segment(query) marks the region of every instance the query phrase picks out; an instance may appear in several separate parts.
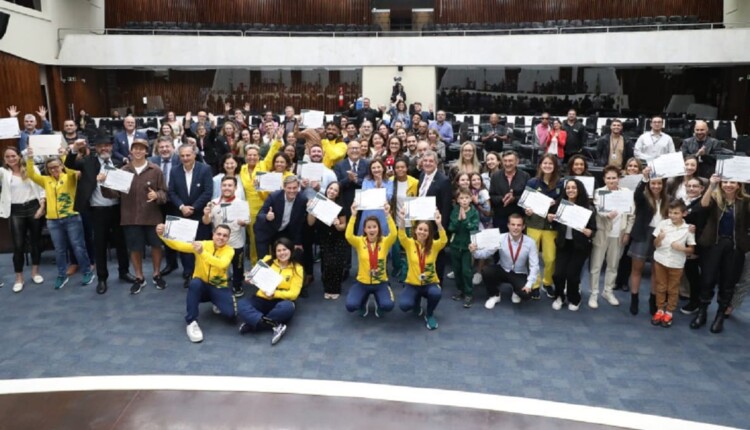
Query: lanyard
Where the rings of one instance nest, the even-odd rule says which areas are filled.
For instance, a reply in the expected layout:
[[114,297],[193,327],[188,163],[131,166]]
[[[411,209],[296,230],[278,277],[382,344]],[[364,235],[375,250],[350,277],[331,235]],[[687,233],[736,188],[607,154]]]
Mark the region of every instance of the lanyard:
[[420,273],[424,273],[426,264],[426,250],[422,248],[420,244],[415,242],[417,254],[418,254],[419,265],[420,269]]
[[510,235],[507,236],[509,251],[511,256],[512,262],[512,269],[510,270],[514,271],[515,267],[515,265],[519,257],[521,250],[523,242],[523,235],[519,241],[515,254],[514,253],[513,249]]
[[370,270],[378,270],[378,266],[379,244],[375,244],[374,248],[370,246],[370,241],[365,238],[369,256]]

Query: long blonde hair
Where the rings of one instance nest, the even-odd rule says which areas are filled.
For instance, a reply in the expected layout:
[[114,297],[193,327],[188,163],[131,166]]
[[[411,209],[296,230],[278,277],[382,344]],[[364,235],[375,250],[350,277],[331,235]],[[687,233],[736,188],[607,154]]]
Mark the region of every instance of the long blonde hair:
[[[464,173],[481,172],[481,167],[478,159],[477,150],[476,146],[471,142],[468,141],[463,143],[460,147],[459,154],[459,159],[457,165],[457,171],[460,173]],[[474,169],[470,172],[464,168],[465,164],[463,156],[463,149],[468,146],[471,146],[473,150],[473,157],[471,163],[473,168]]]
[[[23,162],[23,158],[20,152],[17,147],[13,146],[8,146],[3,153],[4,155],[7,151],[11,150],[16,153],[19,158],[19,168],[21,175],[22,180],[27,180],[27,172],[25,163]],[[8,170],[12,171],[11,167],[3,160],[3,167],[7,168]]]
[[[716,202],[718,206],[722,212],[726,211],[728,205],[726,200],[726,196],[724,191],[720,185],[717,189],[712,192],[712,197]],[[738,188],[734,198],[737,200],[741,200],[746,198],[749,196],[745,193],[743,185],[738,182]],[[721,181],[724,182],[733,182],[731,181]]]

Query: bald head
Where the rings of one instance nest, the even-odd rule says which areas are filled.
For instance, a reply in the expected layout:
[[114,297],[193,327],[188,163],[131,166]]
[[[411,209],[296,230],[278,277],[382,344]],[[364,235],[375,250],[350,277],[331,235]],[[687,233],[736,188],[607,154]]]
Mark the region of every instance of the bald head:
[[496,114],[494,113],[490,115],[489,122],[493,125],[494,125],[498,124],[499,120],[499,116]]
[[697,140],[701,141],[705,140],[708,135],[708,124],[702,120],[698,120],[695,124],[694,131],[694,135]]

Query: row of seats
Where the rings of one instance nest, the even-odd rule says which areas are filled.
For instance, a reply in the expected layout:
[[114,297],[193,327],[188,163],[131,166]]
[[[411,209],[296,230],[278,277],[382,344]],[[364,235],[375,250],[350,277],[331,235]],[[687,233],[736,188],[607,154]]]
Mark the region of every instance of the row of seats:
[[520,34],[569,33],[574,32],[583,33],[596,32],[615,31],[641,31],[654,30],[661,27],[665,29],[709,29],[711,25],[700,21],[697,16],[665,16],[630,18],[609,18],[593,20],[549,20],[542,22],[513,22],[428,24],[423,27],[424,35],[439,35],[445,32],[469,32],[506,34],[510,32]]
[[247,35],[274,33],[287,33],[291,32],[310,33],[329,33],[374,32],[383,31],[379,25],[339,24],[289,24],[245,23],[204,23],[182,22],[142,21],[128,21],[123,29],[117,29],[109,30],[110,34],[138,34],[147,31],[157,31],[161,34],[187,34],[198,31],[212,32],[224,31],[241,32]]

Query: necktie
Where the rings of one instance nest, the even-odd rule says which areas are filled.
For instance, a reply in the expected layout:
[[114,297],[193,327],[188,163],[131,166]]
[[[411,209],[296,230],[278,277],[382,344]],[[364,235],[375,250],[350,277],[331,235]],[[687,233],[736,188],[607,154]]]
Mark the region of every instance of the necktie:
[[169,169],[170,161],[167,159],[162,159],[161,169],[162,169],[164,175],[165,181],[165,183],[168,187],[169,183]]

